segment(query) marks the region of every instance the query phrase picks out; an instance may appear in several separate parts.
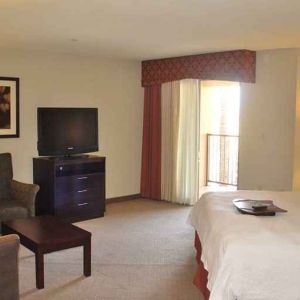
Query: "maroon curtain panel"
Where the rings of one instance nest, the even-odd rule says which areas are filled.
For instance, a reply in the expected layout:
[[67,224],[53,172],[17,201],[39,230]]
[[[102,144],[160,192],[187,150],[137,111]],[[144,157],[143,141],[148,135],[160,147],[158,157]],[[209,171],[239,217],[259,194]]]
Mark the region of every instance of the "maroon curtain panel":
[[144,92],[144,109],[143,132],[142,159],[141,182],[141,196],[145,198],[156,199],[161,199],[161,84],[145,87]]

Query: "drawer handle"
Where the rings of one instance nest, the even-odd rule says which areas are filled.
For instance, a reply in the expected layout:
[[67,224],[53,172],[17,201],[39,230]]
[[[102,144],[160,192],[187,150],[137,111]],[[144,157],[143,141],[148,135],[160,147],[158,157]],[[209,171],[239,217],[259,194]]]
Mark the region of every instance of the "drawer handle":
[[84,180],[89,178],[87,177],[80,177],[76,179],[80,180]]
[[84,193],[88,191],[89,190],[86,189],[77,191],[79,193]]
[[89,204],[86,202],[84,203],[80,203],[76,205],[80,206],[84,206]]

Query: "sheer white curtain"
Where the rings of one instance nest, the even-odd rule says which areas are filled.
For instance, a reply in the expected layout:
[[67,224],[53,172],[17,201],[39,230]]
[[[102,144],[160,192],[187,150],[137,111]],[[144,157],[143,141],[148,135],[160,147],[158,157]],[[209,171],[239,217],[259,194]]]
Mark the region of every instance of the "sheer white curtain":
[[161,150],[161,195],[162,199],[170,201],[176,201],[176,186],[177,166],[178,140],[179,124],[180,95],[180,81],[175,81],[162,84],[161,97],[161,107],[162,127]]
[[194,204],[198,199],[199,173],[199,167],[198,158],[200,134],[200,87],[199,80],[187,79],[189,80],[182,80],[180,86],[180,104],[179,127],[178,139],[177,168],[177,198],[178,202],[188,204]]
[[192,205],[198,200],[199,175],[199,163],[198,158],[200,134],[200,80],[188,79],[177,82],[162,84],[162,173],[161,187],[162,193],[162,199],[174,202]]

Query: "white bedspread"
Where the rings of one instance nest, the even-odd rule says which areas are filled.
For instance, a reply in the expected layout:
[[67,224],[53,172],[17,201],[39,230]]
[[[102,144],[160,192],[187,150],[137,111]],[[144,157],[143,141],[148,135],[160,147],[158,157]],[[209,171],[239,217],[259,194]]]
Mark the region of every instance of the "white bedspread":
[[[208,279],[208,287],[211,293],[210,300],[291,300],[300,299],[300,193],[291,192],[236,191],[238,192],[207,193],[202,196],[192,210],[190,216],[189,221],[197,231],[202,245],[202,260],[209,274]],[[273,200],[276,205],[289,211],[286,213],[278,214],[274,217],[259,217],[240,214],[231,203],[234,198],[243,198],[263,200]]]

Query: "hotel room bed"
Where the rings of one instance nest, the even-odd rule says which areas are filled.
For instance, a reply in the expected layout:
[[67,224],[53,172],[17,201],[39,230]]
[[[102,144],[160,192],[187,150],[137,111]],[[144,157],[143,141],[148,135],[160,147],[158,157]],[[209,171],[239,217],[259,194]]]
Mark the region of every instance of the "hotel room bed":
[[[195,244],[198,254],[199,269],[194,282],[204,293],[206,299],[217,300],[291,300],[300,299],[300,193],[288,192],[241,191],[227,192],[207,193],[202,196],[193,208],[189,217],[189,221],[196,231]],[[236,198],[241,198],[261,200],[273,200],[276,205],[288,210],[288,212],[266,217],[258,217],[239,213],[231,202]]]

